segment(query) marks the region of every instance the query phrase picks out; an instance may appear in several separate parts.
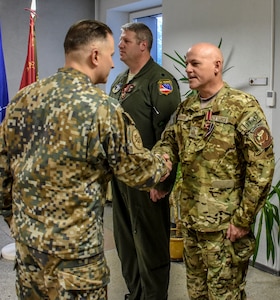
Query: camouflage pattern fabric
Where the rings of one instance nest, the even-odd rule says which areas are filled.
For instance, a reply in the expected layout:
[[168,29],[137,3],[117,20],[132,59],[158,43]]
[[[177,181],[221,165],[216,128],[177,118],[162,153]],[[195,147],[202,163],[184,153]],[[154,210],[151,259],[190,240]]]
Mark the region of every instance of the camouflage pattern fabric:
[[[245,286],[245,279],[248,268],[248,260],[254,251],[255,239],[250,235],[244,237],[233,243],[226,238],[226,231],[221,231],[210,233],[199,232],[189,229],[183,228],[184,242],[184,259],[187,270],[187,284],[190,300],[204,300],[208,299],[231,300],[242,300],[246,299]],[[242,256],[246,251],[246,254],[243,258]],[[242,251],[237,251],[242,247]]]
[[258,212],[264,204],[271,185],[274,169],[273,141],[263,112],[258,102],[253,96],[231,88],[225,82],[223,87],[219,92],[214,100],[205,107],[201,108],[199,96],[195,94],[188,97],[178,108],[174,123],[166,129],[161,140],[154,146],[153,151],[161,151],[169,154],[172,162],[181,162],[182,180],[180,186],[180,197],[179,201],[184,242],[184,257],[187,274],[187,283],[190,299],[203,300],[209,299],[230,300],[242,300],[247,298],[244,291],[246,274],[248,267],[249,257],[253,254],[255,245],[254,237],[249,234],[233,243],[226,239],[226,232],[230,223],[238,227],[249,228]]
[[16,247],[17,251],[17,259],[15,265],[16,271],[16,288],[19,299],[25,299],[40,300],[44,299],[59,300],[72,300],[76,299],[93,300],[107,300],[107,279],[109,275],[109,270],[103,253],[90,258],[71,260],[63,260],[58,257],[40,252],[21,243],[17,243]]
[[200,98],[196,95],[190,96],[178,108],[175,123],[166,129],[161,139],[152,150],[165,152],[170,155],[172,162],[181,162],[182,178],[180,205],[182,220],[187,227],[204,232],[212,232],[227,229],[230,221],[236,226],[248,228],[253,222],[257,213],[263,205],[270,188],[274,169],[273,141],[263,112],[257,100],[252,96],[231,88],[226,83],[212,103],[203,109],[200,108]]
[[121,180],[130,186],[147,190],[156,184],[167,170],[162,158],[143,148],[141,138],[131,118],[126,114],[118,103],[92,84],[87,76],[71,68],[62,68],[54,75],[33,84],[18,92],[8,107],[5,119],[0,128],[0,213],[9,219],[13,213],[11,226],[14,238],[19,242],[42,252],[57,256],[64,259],[74,259],[91,257],[103,252],[103,214],[107,185],[113,173]]

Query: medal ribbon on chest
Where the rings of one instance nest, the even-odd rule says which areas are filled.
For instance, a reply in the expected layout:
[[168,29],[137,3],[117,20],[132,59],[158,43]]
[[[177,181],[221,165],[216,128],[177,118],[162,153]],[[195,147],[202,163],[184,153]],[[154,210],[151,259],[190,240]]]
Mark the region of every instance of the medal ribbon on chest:
[[205,123],[204,128],[206,132],[204,137],[206,138],[210,136],[215,126],[213,122],[211,121],[212,117],[212,111],[210,110],[208,110],[205,115]]

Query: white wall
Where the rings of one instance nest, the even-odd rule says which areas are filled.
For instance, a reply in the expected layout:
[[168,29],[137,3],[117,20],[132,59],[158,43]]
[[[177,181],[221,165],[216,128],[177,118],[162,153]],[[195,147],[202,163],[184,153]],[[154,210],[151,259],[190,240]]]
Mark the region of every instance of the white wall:
[[[265,104],[265,96],[268,86],[249,86],[249,77],[266,77],[270,78],[271,44],[271,25],[270,23],[271,1],[241,0],[237,0],[233,1],[229,0],[199,0],[201,1],[187,0],[181,1],[177,0],[173,1],[163,0],[163,48],[165,52],[172,53],[174,49],[183,54],[185,54],[188,48],[194,43],[202,41],[211,42],[218,45],[220,38],[223,38],[222,49],[225,59],[232,53],[229,65],[234,67],[224,75],[224,79],[230,84],[235,87],[243,89],[255,95],[261,103],[268,117],[271,119],[271,109],[268,109]],[[169,58],[164,57],[163,64],[170,66]],[[176,13],[176,22],[171,21],[174,17]]]
[[[276,154],[278,160],[280,157],[280,135],[279,131],[280,125],[280,1],[276,0],[275,1],[275,44],[274,67],[274,89],[276,92],[276,108],[272,110],[272,130],[274,138],[274,147]],[[278,179],[280,176],[280,162],[279,160],[278,167]]]

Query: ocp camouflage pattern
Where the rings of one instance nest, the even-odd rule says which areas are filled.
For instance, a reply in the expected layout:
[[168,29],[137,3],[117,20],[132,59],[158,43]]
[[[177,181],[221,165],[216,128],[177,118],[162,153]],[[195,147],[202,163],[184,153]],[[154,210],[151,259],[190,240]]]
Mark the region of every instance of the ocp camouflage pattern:
[[182,178],[180,202],[182,222],[189,228],[203,232],[223,230],[227,228],[230,221],[237,226],[248,228],[253,223],[257,213],[263,205],[270,188],[274,170],[273,142],[270,131],[263,112],[258,102],[253,96],[231,88],[224,82],[224,86],[210,105],[202,109],[200,105],[200,100],[198,95],[194,93],[181,103],[176,113],[175,123],[167,128],[163,134],[162,138],[152,150],[165,152],[170,155],[172,162],[181,161]]

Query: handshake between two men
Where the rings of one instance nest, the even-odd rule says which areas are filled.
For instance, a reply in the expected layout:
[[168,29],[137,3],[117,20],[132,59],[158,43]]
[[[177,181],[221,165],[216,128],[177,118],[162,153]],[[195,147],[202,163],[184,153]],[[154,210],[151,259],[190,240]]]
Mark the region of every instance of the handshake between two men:
[[[161,199],[165,197],[169,192],[170,191],[160,190],[155,187],[150,190],[150,197],[153,202],[156,202]],[[164,154],[161,156],[165,159],[165,163],[168,170],[166,174],[165,175],[161,177],[160,182],[161,182],[165,181],[170,174],[172,170],[172,163],[168,154]]]

